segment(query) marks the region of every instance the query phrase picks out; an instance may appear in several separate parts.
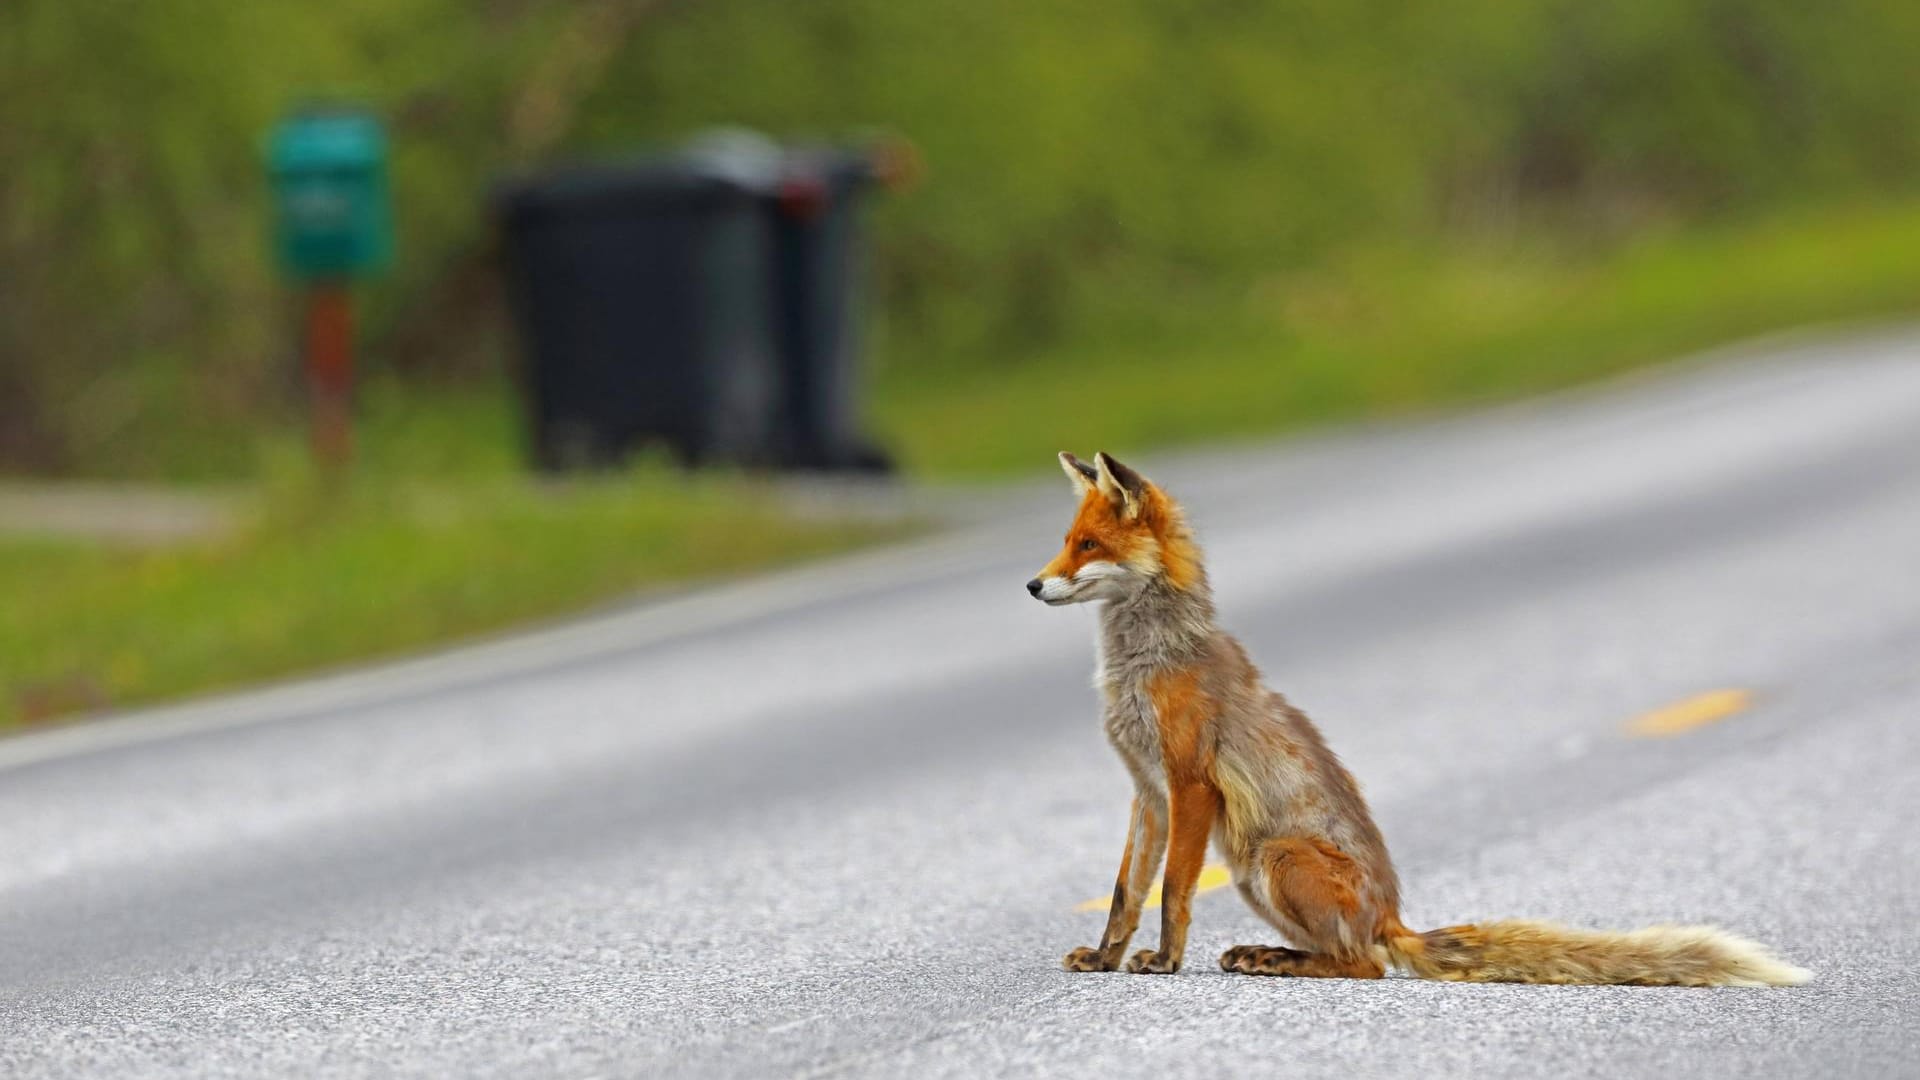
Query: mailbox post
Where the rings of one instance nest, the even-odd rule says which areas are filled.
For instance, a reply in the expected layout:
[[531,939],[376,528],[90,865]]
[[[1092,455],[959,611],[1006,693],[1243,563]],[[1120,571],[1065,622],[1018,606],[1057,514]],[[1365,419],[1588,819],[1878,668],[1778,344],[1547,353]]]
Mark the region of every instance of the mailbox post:
[[352,281],[383,269],[392,259],[393,235],[388,187],[386,141],[378,120],[365,111],[335,108],[296,111],[276,126],[268,142],[267,163],[275,212],[275,248],[282,270],[303,288],[306,302],[304,349],[316,457],[329,468],[343,467],[350,458],[353,363]]

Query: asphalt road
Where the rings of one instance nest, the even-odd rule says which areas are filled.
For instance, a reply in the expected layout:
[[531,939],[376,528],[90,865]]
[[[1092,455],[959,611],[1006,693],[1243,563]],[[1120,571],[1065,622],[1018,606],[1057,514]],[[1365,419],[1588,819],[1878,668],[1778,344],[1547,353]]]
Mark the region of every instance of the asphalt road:
[[[1071,507],[1063,480],[1009,497],[989,521],[933,541],[624,611],[422,662],[0,742],[0,1076],[896,1076],[1917,1075],[1920,1027],[1920,335],[1890,332],[1835,341],[1801,341],[1545,402],[1443,420],[1135,463],[1185,499],[1207,545],[1224,615],[1282,690],[1309,711],[1366,786],[1400,866],[1411,926],[1520,915],[1598,926],[1709,920],[1771,943],[1817,978],[1795,989],[1562,988],[1226,977],[1211,962],[1226,945],[1275,940],[1227,888],[1198,900],[1187,971],[1174,978],[1062,973],[1059,956],[1096,938],[1103,916],[1075,908],[1108,892],[1123,838],[1128,782],[1099,734],[1090,678],[1093,611],[1036,605],[1022,584],[1052,553]],[[1722,688],[1751,692],[1752,707],[1666,738],[1629,732],[1643,713]]]

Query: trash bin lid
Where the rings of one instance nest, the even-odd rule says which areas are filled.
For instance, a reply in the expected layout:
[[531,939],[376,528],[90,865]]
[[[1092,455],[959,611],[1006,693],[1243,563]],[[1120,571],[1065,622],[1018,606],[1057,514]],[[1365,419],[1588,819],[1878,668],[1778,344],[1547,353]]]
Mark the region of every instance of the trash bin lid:
[[751,199],[757,193],[727,177],[714,175],[675,156],[640,158],[619,164],[564,167],[510,180],[496,187],[495,200],[502,213],[517,218],[656,210],[673,207],[708,208]]

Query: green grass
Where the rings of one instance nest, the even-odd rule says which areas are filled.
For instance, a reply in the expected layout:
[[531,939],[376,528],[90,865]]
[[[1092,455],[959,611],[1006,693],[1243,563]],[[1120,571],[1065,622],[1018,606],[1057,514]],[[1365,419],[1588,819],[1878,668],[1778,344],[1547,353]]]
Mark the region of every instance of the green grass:
[[[957,479],[1044,468],[1058,449],[1123,451],[1281,432],[1316,425],[1496,400],[1580,383],[1732,340],[1813,322],[1877,318],[1920,311],[1920,202],[1775,218],[1761,223],[1663,236],[1600,257],[1547,250],[1386,255],[1355,259],[1317,276],[1277,279],[1228,298],[1206,293],[1134,309],[1116,304],[1112,334],[1071,342],[1017,364],[980,364],[970,371],[895,359],[879,380],[877,416],[893,446],[920,473]],[[1171,319],[1160,309],[1184,305]]]
[[772,509],[764,493],[740,479],[691,480],[644,467],[627,476],[545,489],[510,479],[443,484],[389,482],[326,498],[314,492],[279,496],[252,529],[218,544],[140,553],[68,543],[0,541],[0,728],[78,711],[126,706],[435,645],[531,619],[571,612],[646,588],[776,565],[903,533],[907,527],[802,520]]

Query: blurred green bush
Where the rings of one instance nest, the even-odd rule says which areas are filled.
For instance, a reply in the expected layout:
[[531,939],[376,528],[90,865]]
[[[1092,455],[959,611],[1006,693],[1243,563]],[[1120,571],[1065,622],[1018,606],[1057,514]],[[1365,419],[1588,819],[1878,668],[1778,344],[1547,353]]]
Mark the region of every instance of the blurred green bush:
[[1577,254],[1704,222],[1920,191],[1920,6],[1909,0],[1679,0],[1651,5],[1463,0],[1443,6],[1356,0],[1023,3],[1010,0],[686,0],[677,3],[408,0],[172,5],[22,1],[0,7],[0,470],[123,475],[232,476],[252,469],[250,430],[286,406],[292,314],[266,259],[258,139],[281,109],[319,91],[373,102],[393,125],[401,256],[396,274],[368,295],[369,362],[403,385],[430,379],[497,383],[505,347],[482,198],[496,170],[630,146],[723,122],[824,139],[879,127],[907,134],[925,149],[932,182],[879,214],[879,289],[893,362],[930,370],[1029,368],[1083,352],[1061,343],[1160,336],[1361,252],[1549,246]]

